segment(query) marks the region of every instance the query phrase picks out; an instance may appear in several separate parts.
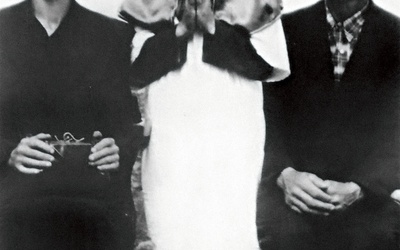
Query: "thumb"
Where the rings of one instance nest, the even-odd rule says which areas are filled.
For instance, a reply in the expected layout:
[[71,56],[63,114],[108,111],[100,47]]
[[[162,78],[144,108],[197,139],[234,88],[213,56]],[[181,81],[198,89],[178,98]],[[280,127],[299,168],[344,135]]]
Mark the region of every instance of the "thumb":
[[310,179],[313,183],[315,185],[322,190],[327,190],[329,186],[329,182],[327,181],[325,181],[317,176],[313,174],[310,174],[309,179],[310,177]]
[[102,133],[99,131],[94,131],[93,136],[95,138],[102,138]]
[[92,137],[92,145],[94,145],[98,143],[103,137],[102,133],[99,131],[94,131]]
[[39,133],[41,134],[38,134],[32,137],[35,138],[36,138],[40,140],[49,140],[51,139],[51,135],[49,134]]

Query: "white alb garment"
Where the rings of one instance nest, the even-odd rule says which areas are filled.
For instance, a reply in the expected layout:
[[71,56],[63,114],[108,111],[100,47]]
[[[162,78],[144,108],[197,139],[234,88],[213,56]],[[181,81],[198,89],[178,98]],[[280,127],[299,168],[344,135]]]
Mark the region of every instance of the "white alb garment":
[[[254,250],[259,249],[256,230],[256,197],[264,156],[265,126],[263,107],[262,82],[252,81],[202,62],[202,36],[197,36],[188,44],[187,61],[180,70],[174,71],[147,87],[147,100],[145,104],[145,125],[151,133],[150,145],[143,155],[142,179],[146,214],[150,235],[158,250]],[[273,66],[288,66],[285,45],[281,60],[275,59]],[[284,43],[284,38],[274,33],[271,37],[279,44]],[[276,50],[276,45],[271,45],[265,50]],[[288,69],[280,76],[284,78],[288,73]]]

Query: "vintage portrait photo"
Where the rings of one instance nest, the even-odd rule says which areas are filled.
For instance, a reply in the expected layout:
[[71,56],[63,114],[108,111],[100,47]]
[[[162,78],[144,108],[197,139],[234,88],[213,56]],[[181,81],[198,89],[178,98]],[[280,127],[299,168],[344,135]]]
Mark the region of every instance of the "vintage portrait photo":
[[0,0],[0,250],[400,250],[400,0]]

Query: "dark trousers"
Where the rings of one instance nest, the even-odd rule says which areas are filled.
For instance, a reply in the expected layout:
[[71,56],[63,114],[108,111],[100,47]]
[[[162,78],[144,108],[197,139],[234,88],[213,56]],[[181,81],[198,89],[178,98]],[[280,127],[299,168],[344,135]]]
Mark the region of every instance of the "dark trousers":
[[0,249],[9,250],[42,250],[46,249],[69,250],[132,250],[134,242],[134,225],[132,217],[128,217],[116,211],[112,211],[106,206],[98,201],[82,200],[76,199],[72,201],[69,199],[61,199],[58,197],[49,197],[41,200],[28,199],[23,202],[14,201],[10,207],[6,204],[2,204],[2,212],[0,216]]
[[390,201],[382,204],[369,204],[361,202],[343,212],[339,212],[326,217],[320,216],[302,214],[298,214],[290,209],[285,203],[283,193],[275,188],[274,192],[260,190],[258,201],[257,221],[258,233],[261,249],[266,250],[358,250],[396,250],[400,249],[399,243],[400,205]]

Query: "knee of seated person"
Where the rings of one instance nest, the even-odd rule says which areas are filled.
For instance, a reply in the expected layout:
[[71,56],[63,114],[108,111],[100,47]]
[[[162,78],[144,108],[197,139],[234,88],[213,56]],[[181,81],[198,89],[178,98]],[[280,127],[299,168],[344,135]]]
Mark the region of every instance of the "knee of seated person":
[[[400,206],[393,202],[386,205],[379,211],[374,215],[370,217],[370,223],[368,231],[370,235],[368,237],[375,239],[383,244],[388,244],[388,249],[392,249],[391,246],[397,245],[397,247],[399,246],[400,226]],[[398,248],[393,248],[394,249]]]

